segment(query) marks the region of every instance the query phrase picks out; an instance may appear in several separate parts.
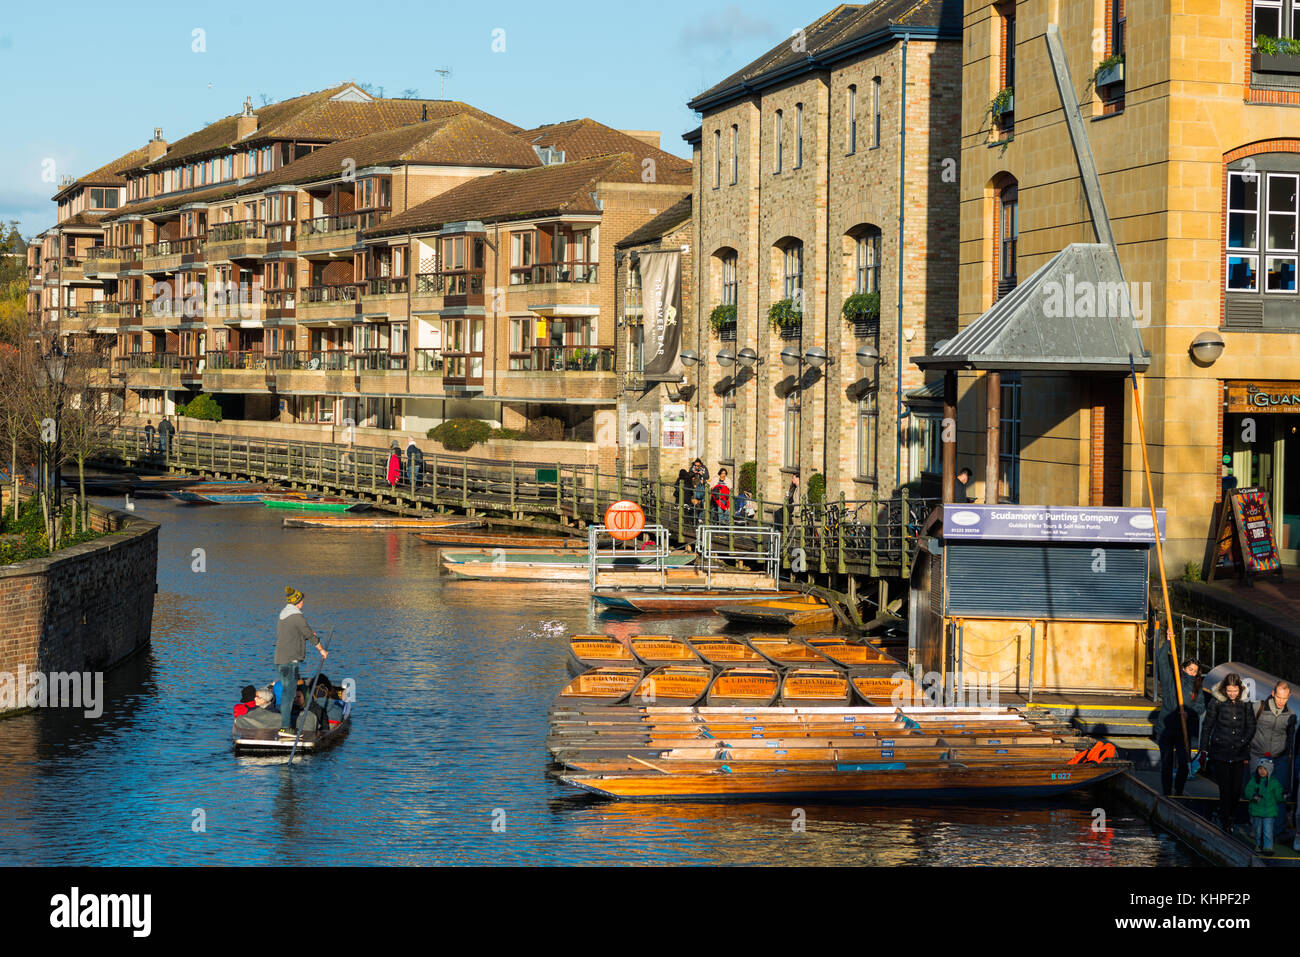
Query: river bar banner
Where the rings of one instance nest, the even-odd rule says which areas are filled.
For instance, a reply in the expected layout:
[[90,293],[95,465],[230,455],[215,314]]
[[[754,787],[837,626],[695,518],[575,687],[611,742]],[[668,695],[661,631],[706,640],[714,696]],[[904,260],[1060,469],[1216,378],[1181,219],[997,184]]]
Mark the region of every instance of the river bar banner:
[[642,283],[644,332],[646,337],[646,361],[643,376],[647,382],[677,382],[682,378],[682,368],[679,361],[681,297],[680,251],[640,252],[639,259]]

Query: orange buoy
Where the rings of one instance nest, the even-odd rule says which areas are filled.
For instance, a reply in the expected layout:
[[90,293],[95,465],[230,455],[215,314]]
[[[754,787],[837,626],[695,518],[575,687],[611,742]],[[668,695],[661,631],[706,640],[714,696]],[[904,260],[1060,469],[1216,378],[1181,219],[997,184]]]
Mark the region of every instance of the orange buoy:
[[629,541],[637,537],[645,528],[645,515],[641,507],[634,501],[622,500],[613,503],[607,508],[604,518],[605,527],[611,536],[620,541]]

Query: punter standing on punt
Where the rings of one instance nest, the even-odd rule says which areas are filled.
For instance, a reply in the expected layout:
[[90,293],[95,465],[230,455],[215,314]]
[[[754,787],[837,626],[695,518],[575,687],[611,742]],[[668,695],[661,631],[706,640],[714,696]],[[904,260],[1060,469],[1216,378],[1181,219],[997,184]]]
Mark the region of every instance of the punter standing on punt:
[[304,594],[290,586],[286,586],[286,605],[279,614],[275,658],[281,684],[281,727],[279,734],[286,737],[295,737],[292,727],[292,710],[298,687],[298,665],[305,659],[306,641],[311,640],[323,659],[327,658],[329,652],[321,646],[317,635],[305,620],[302,610],[305,599]]

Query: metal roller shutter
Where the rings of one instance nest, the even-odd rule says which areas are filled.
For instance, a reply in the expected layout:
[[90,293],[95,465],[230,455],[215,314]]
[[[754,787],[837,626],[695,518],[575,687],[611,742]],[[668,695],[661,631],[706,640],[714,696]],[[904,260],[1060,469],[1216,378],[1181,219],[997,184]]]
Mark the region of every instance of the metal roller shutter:
[[[1148,547],[1103,546],[1031,545],[1007,543],[960,543],[947,546],[948,616],[1033,617],[1052,619],[1117,620],[1140,621],[1147,617]],[[1105,571],[1094,571],[1095,549],[1104,550]]]

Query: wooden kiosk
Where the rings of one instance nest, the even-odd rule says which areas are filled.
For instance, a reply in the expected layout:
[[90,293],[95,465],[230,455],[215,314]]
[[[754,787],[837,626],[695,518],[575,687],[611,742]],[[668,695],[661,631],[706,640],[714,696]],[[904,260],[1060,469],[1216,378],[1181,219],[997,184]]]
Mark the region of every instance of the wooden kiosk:
[[[1145,629],[1148,612],[1149,553],[1154,540],[1150,510],[1138,508],[947,504],[936,509],[927,524],[912,572],[909,615],[909,656],[918,676],[939,673],[946,695],[976,683],[1033,698],[1034,693],[1085,692],[1122,695],[1143,694],[1146,668]],[[1160,534],[1164,535],[1164,511],[1159,509]]]

